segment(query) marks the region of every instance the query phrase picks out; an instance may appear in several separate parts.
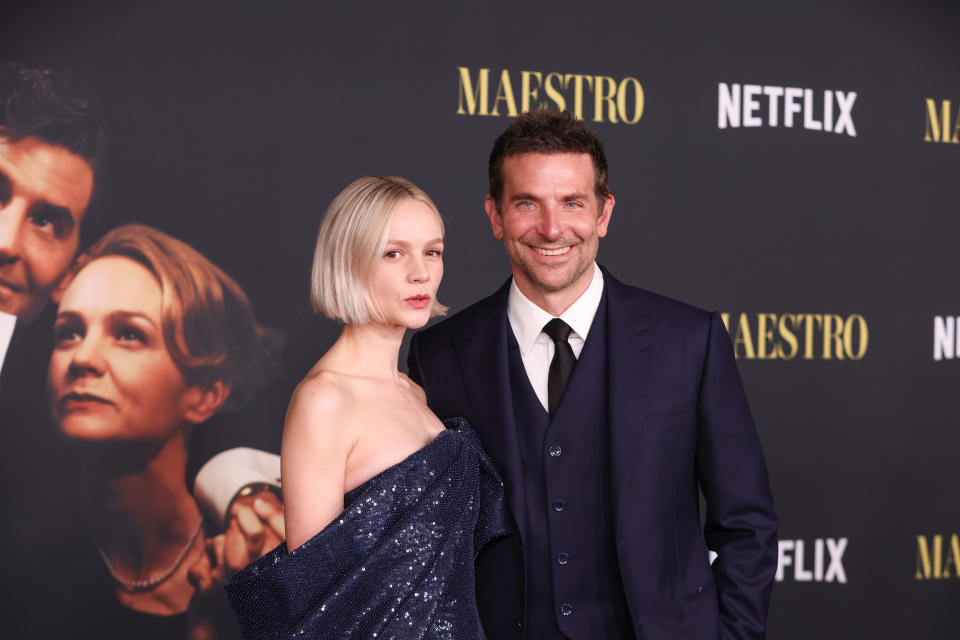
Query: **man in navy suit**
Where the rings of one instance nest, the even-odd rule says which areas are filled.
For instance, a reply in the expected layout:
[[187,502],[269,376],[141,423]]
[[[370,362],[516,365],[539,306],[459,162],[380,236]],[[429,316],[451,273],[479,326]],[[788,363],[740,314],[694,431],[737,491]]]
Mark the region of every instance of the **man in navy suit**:
[[[494,294],[413,338],[409,355],[410,375],[425,388],[430,407],[442,418],[462,414],[473,424],[502,474],[519,531],[483,550],[477,562],[478,604],[489,638],[638,638],[656,640],[765,637],[767,608],[777,559],[777,525],[764,459],[721,317],[619,282],[595,263],[600,238],[606,236],[615,202],[607,182],[607,165],[601,143],[587,127],[566,112],[539,111],[523,114],[497,139],[489,159],[490,191],[484,203],[495,238],[503,240],[514,276]],[[700,492],[707,502],[701,535]],[[711,566],[707,549],[719,554]]]

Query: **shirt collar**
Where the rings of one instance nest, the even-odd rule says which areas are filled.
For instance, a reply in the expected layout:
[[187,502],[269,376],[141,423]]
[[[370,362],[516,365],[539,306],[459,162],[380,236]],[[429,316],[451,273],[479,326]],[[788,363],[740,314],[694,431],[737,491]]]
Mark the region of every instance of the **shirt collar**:
[[[520,291],[515,280],[511,283],[508,299],[507,315],[522,354],[526,355],[539,337],[545,324],[555,317],[531,301]],[[595,262],[593,280],[583,294],[558,317],[569,325],[575,334],[585,341],[594,317],[599,306],[603,290],[603,275]]]

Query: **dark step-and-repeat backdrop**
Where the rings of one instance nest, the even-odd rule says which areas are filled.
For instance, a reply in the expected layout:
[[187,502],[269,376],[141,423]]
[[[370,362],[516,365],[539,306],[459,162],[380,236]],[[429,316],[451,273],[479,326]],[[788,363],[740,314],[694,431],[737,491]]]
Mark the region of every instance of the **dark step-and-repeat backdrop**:
[[[775,639],[960,638],[960,286],[960,8],[954,2],[571,2],[544,3],[118,3],[7,3],[0,11],[0,58],[37,66],[69,64],[100,98],[108,138],[83,236],[88,242],[123,222],[146,223],[194,246],[233,277],[247,293],[262,324],[284,333],[283,376],[246,410],[225,414],[194,430],[186,481],[213,450],[240,445],[278,451],[285,403],[296,382],[336,337],[340,327],[311,313],[307,292],[315,235],[324,209],[335,194],[361,174],[402,174],[431,194],[445,217],[447,235],[442,298],[455,312],[492,291],[509,276],[509,264],[483,213],[487,153],[511,116],[528,109],[569,109],[592,127],[606,144],[616,208],[598,259],[624,281],[723,313],[766,453],[781,527],[768,635]],[[3,637],[45,638],[151,637],[228,638],[237,636],[216,587],[198,614],[144,617],[131,611],[138,589],[116,589],[98,547],[112,524],[108,511],[88,509],[73,450],[50,433],[46,411],[1,414],[4,454]],[[218,522],[209,514],[201,535],[215,546]],[[151,510],[132,505],[139,518],[161,518],[165,504]],[[29,355],[43,369],[50,353],[39,348]],[[184,611],[173,593],[161,613]]]

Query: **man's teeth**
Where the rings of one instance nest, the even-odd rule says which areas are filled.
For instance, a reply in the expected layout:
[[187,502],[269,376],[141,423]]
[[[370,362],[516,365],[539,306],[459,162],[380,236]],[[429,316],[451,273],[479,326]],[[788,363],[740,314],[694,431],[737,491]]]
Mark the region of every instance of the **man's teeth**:
[[556,249],[549,249],[535,248],[536,251],[542,255],[547,256],[553,256],[562,255],[568,252],[570,248],[569,246]]

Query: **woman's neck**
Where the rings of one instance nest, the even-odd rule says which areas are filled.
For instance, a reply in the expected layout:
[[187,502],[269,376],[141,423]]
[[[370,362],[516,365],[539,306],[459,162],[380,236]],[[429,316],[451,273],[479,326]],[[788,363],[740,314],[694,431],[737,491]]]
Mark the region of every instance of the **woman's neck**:
[[397,365],[405,328],[401,326],[390,326],[382,324],[369,323],[360,325],[346,325],[337,340],[324,357],[326,367],[339,372],[353,375],[385,379],[399,380],[400,376]]
[[111,467],[90,460],[99,468],[90,471],[99,480],[91,487],[100,497],[92,496],[90,515],[92,527],[101,546],[118,574],[127,579],[145,579],[168,568],[176,559],[195,531],[201,517],[199,509],[185,482],[186,455],[185,432],[181,431],[152,454],[146,454],[143,464],[104,475],[102,469]]

